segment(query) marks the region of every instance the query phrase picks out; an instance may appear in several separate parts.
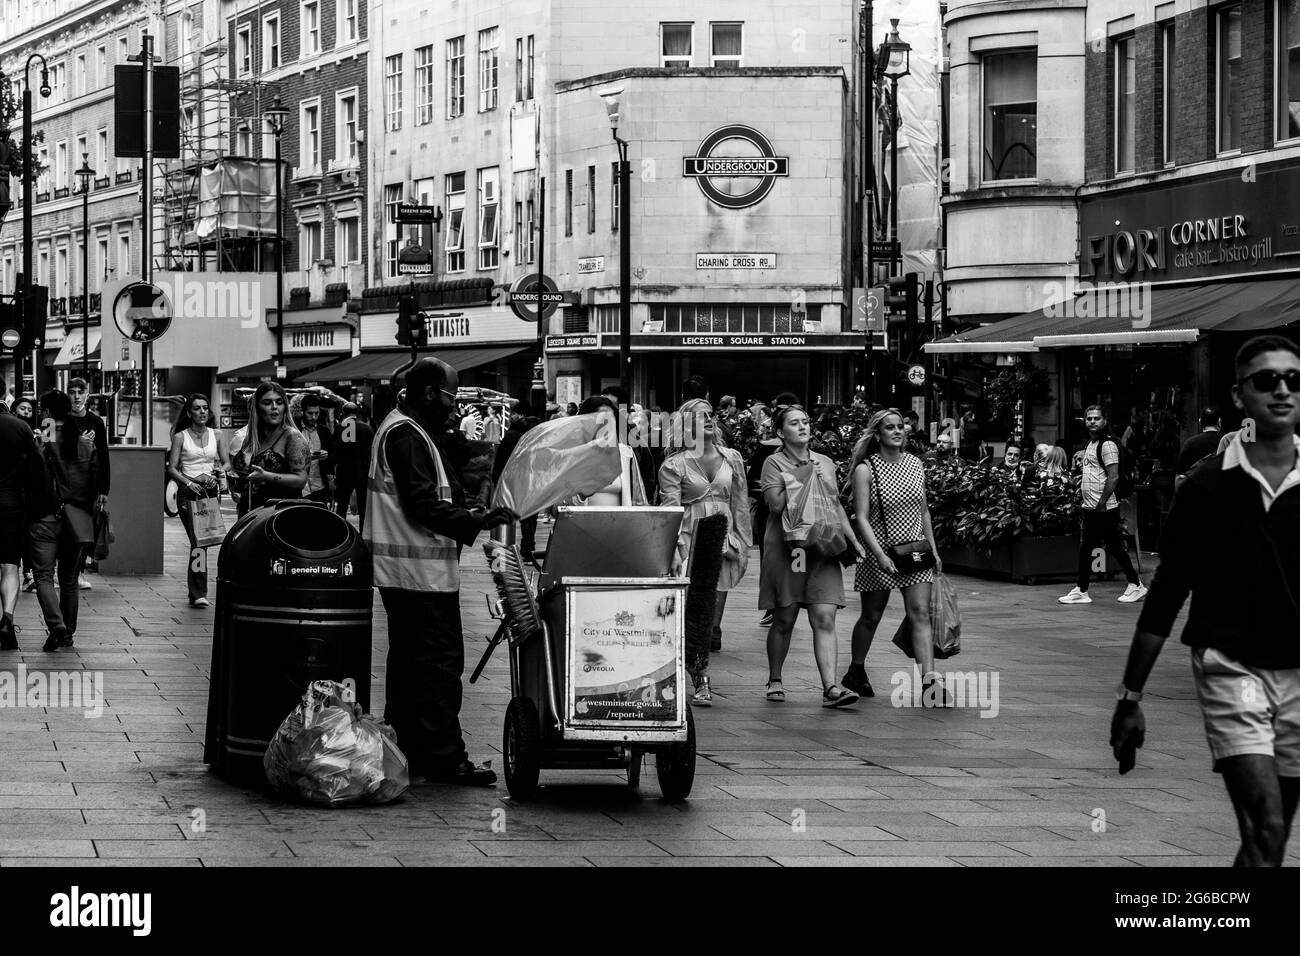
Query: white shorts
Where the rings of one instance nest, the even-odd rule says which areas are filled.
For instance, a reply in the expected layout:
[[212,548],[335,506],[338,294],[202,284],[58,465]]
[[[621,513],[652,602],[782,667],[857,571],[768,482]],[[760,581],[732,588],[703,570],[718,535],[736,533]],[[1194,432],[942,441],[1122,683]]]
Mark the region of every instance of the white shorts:
[[1279,777],[1300,777],[1300,668],[1270,670],[1248,666],[1213,648],[1193,648],[1192,653],[1193,674],[1202,709],[1208,743],[1218,771],[1218,762],[1229,757],[1251,754],[1274,757]]

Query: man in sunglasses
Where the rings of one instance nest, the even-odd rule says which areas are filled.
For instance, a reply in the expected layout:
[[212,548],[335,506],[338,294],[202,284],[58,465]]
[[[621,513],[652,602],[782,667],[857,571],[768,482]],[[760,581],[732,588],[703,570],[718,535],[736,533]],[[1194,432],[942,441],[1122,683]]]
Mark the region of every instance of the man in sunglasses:
[[372,554],[374,578],[387,613],[389,645],[386,673],[386,720],[394,729],[414,775],[436,782],[481,786],[494,785],[495,772],[470,762],[459,722],[463,691],[464,645],[459,599],[459,557],[461,546],[472,543],[480,532],[517,520],[513,512],[504,508],[483,512],[468,510],[457,473],[444,460],[433,439],[445,430],[448,417],[456,409],[457,371],[438,359],[425,357],[395,374],[393,389],[399,393],[398,404],[375,433],[368,478],[368,512],[362,534]]
[[1145,739],[1145,720],[1138,704],[1143,687],[1189,593],[1192,603],[1181,641],[1192,648],[1192,667],[1215,771],[1222,774],[1236,813],[1242,842],[1234,863],[1239,866],[1280,866],[1300,792],[1300,437],[1300,345],[1278,335],[1251,338],[1237,353],[1233,401],[1246,420],[1225,451],[1191,471],[1178,488],[1160,540],[1160,564],[1137,625],[1112,722],[1111,744],[1122,774],[1130,770]]

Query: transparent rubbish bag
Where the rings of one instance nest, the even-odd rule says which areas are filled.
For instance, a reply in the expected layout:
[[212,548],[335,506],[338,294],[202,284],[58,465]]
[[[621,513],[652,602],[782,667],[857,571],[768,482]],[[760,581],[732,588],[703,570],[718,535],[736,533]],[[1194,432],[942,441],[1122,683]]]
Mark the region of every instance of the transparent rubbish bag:
[[615,481],[621,475],[622,465],[616,434],[609,415],[589,414],[555,419],[535,426],[522,436],[502,471],[492,498],[492,507],[508,507],[522,518],[530,517],[554,505],[566,502],[576,494],[591,495]]
[[264,756],[264,769],[272,789],[281,796],[329,807],[381,804],[394,800],[410,787],[407,759],[398,747],[393,728],[360,710],[347,686],[331,681],[313,681],[300,702],[279,727]]

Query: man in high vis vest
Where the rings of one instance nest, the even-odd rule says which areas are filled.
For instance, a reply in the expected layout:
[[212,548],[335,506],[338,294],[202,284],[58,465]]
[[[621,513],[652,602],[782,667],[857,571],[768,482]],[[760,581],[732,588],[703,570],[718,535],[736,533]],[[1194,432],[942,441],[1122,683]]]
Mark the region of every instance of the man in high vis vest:
[[456,370],[436,359],[424,357],[395,376],[393,388],[400,393],[397,407],[385,418],[375,435],[368,477],[368,505],[363,537],[371,550],[375,580],[387,614],[389,638],[385,719],[394,729],[414,775],[436,782],[491,786],[497,781],[494,771],[470,762],[459,722],[463,688],[464,650],[459,601],[459,557],[461,547],[474,541],[481,531],[518,520],[509,508],[475,513],[463,507],[464,495],[453,469],[448,469],[432,438],[444,432],[449,414],[454,411],[458,382]]

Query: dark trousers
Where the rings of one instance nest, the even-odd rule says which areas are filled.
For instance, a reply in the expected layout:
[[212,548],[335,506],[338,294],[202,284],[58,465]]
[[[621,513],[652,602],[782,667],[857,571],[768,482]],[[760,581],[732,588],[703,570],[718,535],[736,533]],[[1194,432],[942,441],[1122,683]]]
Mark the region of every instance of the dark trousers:
[[536,548],[536,531],[538,523],[538,515],[522,519],[520,523],[520,550],[526,560],[530,559]]
[[329,507],[331,502],[331,493],[328,486],[310,493],[305,496],[308,500],[316,502],[322,503]]
[[400,746],[416,772],[449,770],[468,759],[459,721],[463,693],[464,647],[458,592],[444,593],[420,592],[391,588],[379,589],[388,619],[389,648],[387,663],[385,721],[395,729]]
[[366,488],[364,483],[355,485],[339,482],[336,488],[335,510],[337,514],[345,518],[347,517],[349,502],[354,492],[356,496],[356,509],[360,519],[360,526],[364,527],[366,500]]
[[208,549],[197,548],[193,523],[192,502],[200,498],[212,496],[196,495],[184,486],[177,486],[177,506],[180,519],[189,539],[190,549],[187,561],[187,582],[188,598],[192,602],[198,599],[207,597],[208,585],[207,565]]
[[1120,519],[1120,509],[1116,508],[1105,512],[1099,512],[1089,509],[1083,512],[1079,551],[1077,584],[1080,590],[1088,591],[1095,548],[1102,544],[1119,565],[1129,583],[1136,584],[1139,580],[1119,529]]
[[[51,632],[60,627],[65,627],[69,635],[74,634],[77,626],[79,599],[78,577],[84,546],[75,539],[71,527],[60,517],[51,515],[32,523],[30,530],[30,554],[33,574],[37,587],[37,594],[47,628]],[[56,564],[60,591],[56,594],[54,579]]]

